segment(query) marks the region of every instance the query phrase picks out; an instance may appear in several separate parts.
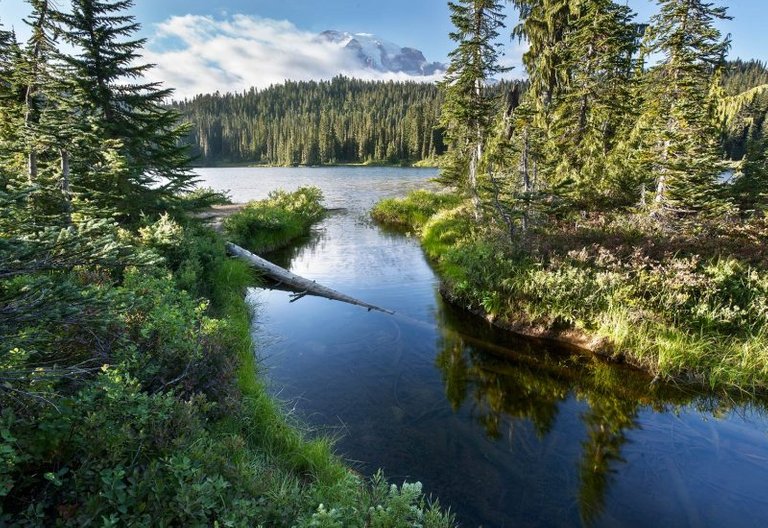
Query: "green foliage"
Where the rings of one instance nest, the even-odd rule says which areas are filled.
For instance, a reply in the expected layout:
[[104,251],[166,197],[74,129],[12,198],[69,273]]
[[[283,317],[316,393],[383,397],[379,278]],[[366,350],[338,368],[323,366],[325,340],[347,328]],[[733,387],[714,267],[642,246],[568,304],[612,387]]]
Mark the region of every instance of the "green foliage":
[[[736,227],[710,223],[698,232],[687,231],[670,239],[642,216],[597,217],[576,227],[538,230],[526,240],[515,240],[512,245],[494,230],[473,230],[470,218],[460,209],[444,209],[425,222],[418,220],[422,243],[427,254],[435,261],[451,297],[460,304],[506,326],[549,336],[573,331],[596,344],[601,353],[620,357],[661,377],[762,392],[768,390],[768,366],[763,353],[768,345],[768,277],[766,261],[754,253],[755,240],[764,240],[767,232],[762,222],[755,221]],[[390,216],[398,225],[416,215]],[[385,210],[397,210],[397,204],[384,203]]]
[[457,186],[471,197],[476,218],[481,218],[480,176],[483,153],[498,104],[497,94],[488,90],[486,85],[494,75],[508,70],[499,64],[500,45],[497,41],[505,16],[500,3],[495,0],[462,0],[448,3],[454,28],[450,35],[457,47],[449,53],[450,60],[445,77],[439,85],[444,97],[440,119],[441,126],[445,129],[449,147],[447,162],[442,165],[441,178],[442,182]]
[[[180,115],[163,105],[173,90],[161,88],[159,83],[133,82],[153,66],[137,62],[146,39],[132,39],[141,27],[127,11],[133,7],[133,0],[73,0],[71,11],[57,11],[52,14],[64,41],[75,49],[75,54],[60,54],[68,80],[66,100],[75,102],[77,118],[74,128],[90,127],[89,133],[101,139],[114,142],[115,150],[124,163],[113,179],[82,180],[86,198],[96,192],[104,205],[110,202],[125,221],[135,223],[142,214],[156,214],[175,205],[177,193],[190,189],[194,178],[187,165],[188,159],[185,149],[178,144],[186,131],[186,126],[180,124]],[[92,160],[83,158],[82,163],[86,165]]]
[[386,199],[377,203],[371,212],[372,219],[388,225],[412,229],[417,231],[421,230],[426,222],[440,210],[455,207],[461,203],[461,199],[451,193],[436,193],[420,190],[411,192],[405,199]]
[[[266,391],[254,362],[250,310],[243,297],[255,278],[247,264],[227,258],[223,238],[182,213],[227,200],[224,196],[206,189],[187,193],[191,180],[176,114],[162,105],[169,92],[154,84],[131,82],[148,68],[136,63],[144,41],[129,39],[139,28],[125,11],[133,4],[128,0],[76,0],[69,12],[59,12],[47,0],[32,0],[32,36],[27,46],[16,45],[12,34],[0,30],[0,272],[0,526],[306,526],[326,503],[329,512],[341,512],[343,525],[369,526],[371,506],[383,506],[382,522],[405,523],[404,502],[420,507],[407,519],[442,519],[436,526],[450,526],[450,518],[424,506],[419,493],[394,493],[374,503],[372,489],[334,457],[329,440],[308,438]],[[305,231],[323,215],[319,190],[309,188],[292,193],[274,193],[265,203],[248,208],[239,226],[276,246]],[[72,48],[72,56],[57,49],[56,34]]]
[[261,90],[252,89],[242,94],[223,94],[201,95],[174,105],[193,125],[186,140],[201,163],[206,164],[247,162],[274,165],[323,165],[341,163],[410,163],[433,158],[445,152],[441,131],[435,129],[439,113],[440,97],[436,87],[425,83],[403,82],[373,82],[340,77],[327,81],[288,82]]
[[321,204],[323,198],[320,190],[313,187],[303,187],[293,192],[272,191],[266,200],[251,201],[241,210],[225,219],[223,226],[227,237],[230,241],[256,252],[267,252],[286,245],[296,238],[307,234],[311,225],[320,219],[326,213]]

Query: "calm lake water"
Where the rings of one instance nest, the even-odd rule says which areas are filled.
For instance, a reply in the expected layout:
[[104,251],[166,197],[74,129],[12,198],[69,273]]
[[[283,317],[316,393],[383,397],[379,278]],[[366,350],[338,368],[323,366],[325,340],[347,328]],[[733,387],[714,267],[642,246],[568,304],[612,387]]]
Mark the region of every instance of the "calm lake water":
[[382,168],[239,169],[199,169],[204,185],[229,190],[235,202],[265,197],[271,189],[314,185],[324,190],[327,208],[344,208],[317,225],[309,239],[271,258],[297,273],[369,302],[397,311],[395,317],[311,296],[290,304],[287,292],[253,290],[258,361],[266,368],[274,391],[307,425],[338,438],[337,451],[367,475],[381,467],[392,482],[421,481],[426,489],[455,512],[463,526],[748,527],[768,527],[768,417],[763,403],[704,397],[689,390],[655,384],[643,375],[503,333],[441,301],[436,278],[415,240],[377,227],[367,218],[370,207],[382,197],[401,196],[413,189],[428,186],[434,170]]

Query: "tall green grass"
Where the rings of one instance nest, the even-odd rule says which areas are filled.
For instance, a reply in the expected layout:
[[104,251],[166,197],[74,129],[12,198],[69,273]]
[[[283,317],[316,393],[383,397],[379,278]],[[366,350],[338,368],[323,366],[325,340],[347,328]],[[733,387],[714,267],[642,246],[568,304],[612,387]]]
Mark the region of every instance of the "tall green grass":
[[405,199],[385,199],[376,204],[371,213],[373,219],[388,225],[418,230],[435,214],[439,211],[458,206],[462,200],[453,194],[440,194],[422,190],[418,190],[410,193]]
[[322,191],[313,187],[302,187],[292,193],[280,190],[271,192],[267,199],[249,202],[243,209],[225,219],[223,226],[225,234],[231,242],[255,252],[268,252],[285,246],[307,233],[311,225],[321,219],[325,212],[322,203]]

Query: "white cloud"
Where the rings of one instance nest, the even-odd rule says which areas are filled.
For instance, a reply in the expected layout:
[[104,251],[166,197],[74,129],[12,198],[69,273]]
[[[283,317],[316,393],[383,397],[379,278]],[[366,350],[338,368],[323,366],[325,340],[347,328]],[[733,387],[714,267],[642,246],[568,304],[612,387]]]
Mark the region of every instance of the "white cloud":
[[175,98],[185,98],[201,93],[242,91],[252,87],[262,88],[288,80],[312,80],[329,79],[339,74],[357,78],[383,80],[390,79],[400,80],[417,79],[426,81],[437,80],[431,77],[415,77],[402,73],[382,73],[361,67],[341,45],[318,40],[316,34],[300,30],[290,22],[248,16],[239,14],[223,19],[195,15],[175,16],[158,25],[156,34],[144,54],[144,60],[157,65],[146,76],[152,81],[162,81],[164,85],[175,89]]

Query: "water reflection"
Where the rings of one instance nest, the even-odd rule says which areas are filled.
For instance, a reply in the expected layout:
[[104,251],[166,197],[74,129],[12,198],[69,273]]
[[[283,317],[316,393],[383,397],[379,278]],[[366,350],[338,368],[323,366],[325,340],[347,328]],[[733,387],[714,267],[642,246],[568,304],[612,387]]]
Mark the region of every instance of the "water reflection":
[[680,412],[693,407],[716,418],[727,416],[734,408],[765,415],[765,402],[752,400],[738,401],[738,396],[711,397],[688,388],[655,383],[647,376],[640,372],[555,348],[544,343],[508,336],[506,346],[494,346],[499,340],[499,331],[480,323],[475,317],[438,302],[436,315],[441,331],[438,337],[436,364],[441,373],[446,397],[455,412],[467,404],[471,406],[473,418],[482,425],[489,439],[513,441],[520,421],[529,421],[539,439],[545,438],[553,428],[562,405],[571,398],[583,403],[586,409],[578,415],[586,432],[578,465],[578,506],[581,523],[593,525],[602,516],[610,487],[626,462],[621,453],[629,441],[630,431],[640,428],[639,417],[643,410],[658,412]]

